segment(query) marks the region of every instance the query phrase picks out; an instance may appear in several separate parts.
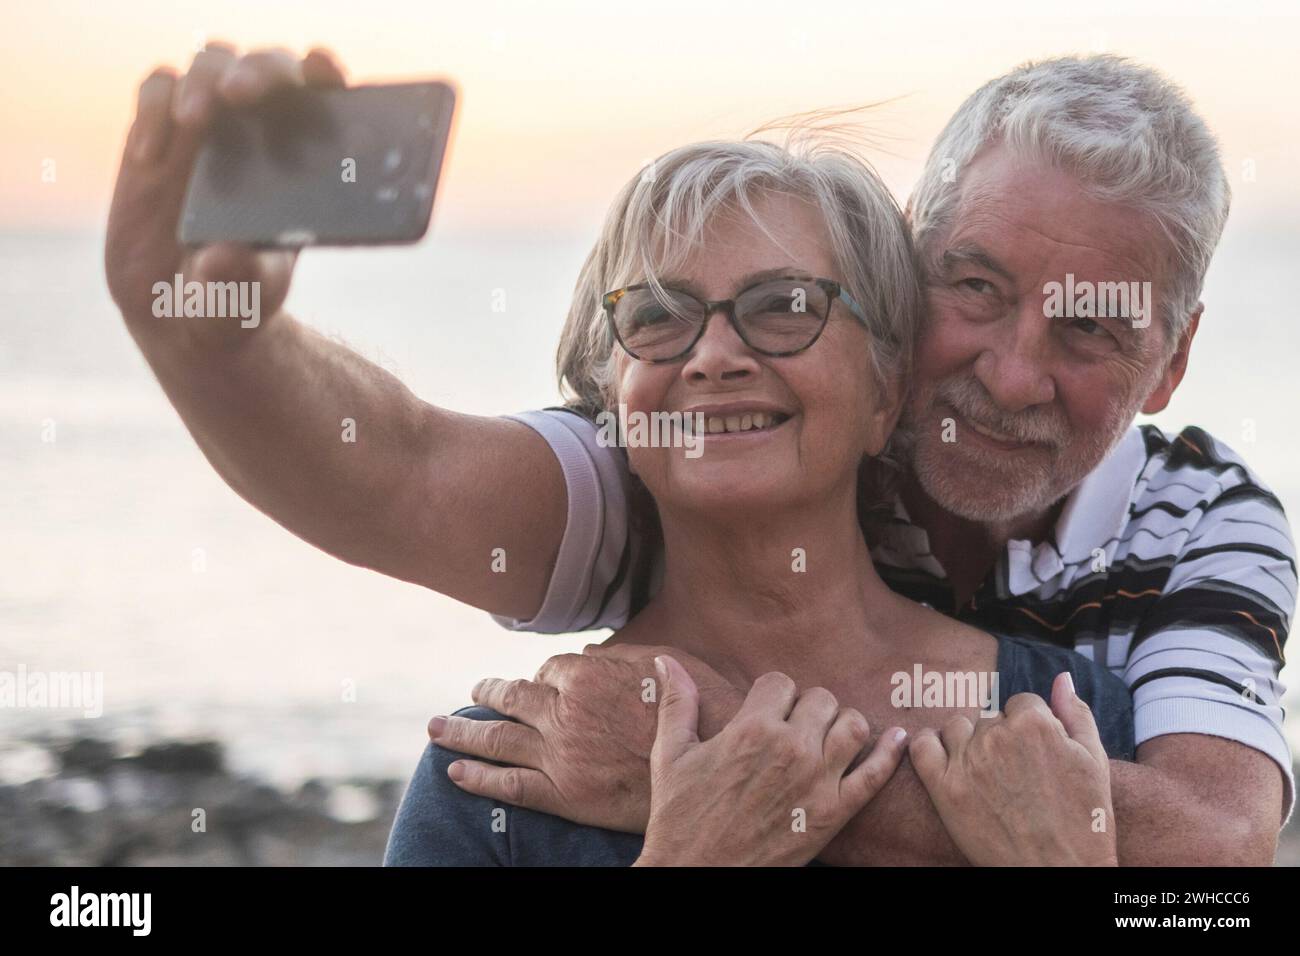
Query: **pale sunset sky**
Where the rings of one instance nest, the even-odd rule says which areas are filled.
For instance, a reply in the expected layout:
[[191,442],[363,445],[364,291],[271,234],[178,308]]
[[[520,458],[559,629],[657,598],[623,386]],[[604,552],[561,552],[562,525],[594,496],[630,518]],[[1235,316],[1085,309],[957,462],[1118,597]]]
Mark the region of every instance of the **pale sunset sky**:
[[[667,149],[692,140],[741,136],[764,120],[798,111],[898,98],[873,114],[872,123],[886,150],[867,154],[904,199],[931,141],[959,102],[980,84],[1023,60],[1070,52],[1104,51],[1125,54],[1159,67],[1187,88],[1222,142],[1235,194],[1234,221],[1272,218],[1300,207],[1300,181],[1294,173],[1294,144],[1300,141],[1300,110],[1295,103],[1300,25],[1294,2],[1088,2],[1078,15],[1047,14],[1034,2],[859,4],[751,2],[742,7],[694,2],[401,2],[397,3],[141,0],[127,4],[67,0],[10,6],[0,44],[0,228],[14,232],[101,229],[137,83],[156,64],[183,67],[202,40],[219,37],[246,48],[280,44],[301,53],[318,44],[334,49],[357,82],[436,76],[455,80],[461,94],[453,153],[435,213],[439,229],[593,231],[607,202],[642,163]],[[41,182],[47,159],[55,160],[55,183]]]

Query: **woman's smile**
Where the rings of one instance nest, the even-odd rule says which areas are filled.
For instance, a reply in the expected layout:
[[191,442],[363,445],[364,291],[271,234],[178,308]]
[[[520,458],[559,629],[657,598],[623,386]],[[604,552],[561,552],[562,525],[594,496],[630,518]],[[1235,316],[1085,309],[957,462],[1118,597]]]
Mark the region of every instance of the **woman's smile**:
[[753,416],[730,416],[725,418],[713,417],[706,419],[706,431],[700,436],[709,442],[715,442],[721,440],[749,440],[762,439],[779,429],[789,421],[789,417],[766,417],[761,414]]
[[740,440],[749,442],[765,439],[784,425],[793,417],[793,413],[767,403],[745,402],[735,402],[724,404],[700,405],[683,410],[684,429],[710,443]]

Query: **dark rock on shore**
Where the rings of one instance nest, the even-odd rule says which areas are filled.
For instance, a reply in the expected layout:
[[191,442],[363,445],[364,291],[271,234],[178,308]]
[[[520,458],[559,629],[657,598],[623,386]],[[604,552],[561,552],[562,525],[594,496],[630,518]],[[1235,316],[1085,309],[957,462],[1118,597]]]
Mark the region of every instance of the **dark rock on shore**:
[[0,865],[81,865],[94,866],[171,865],[379,865],[404,783],[390,780],[313,780],[289,794],[257,781],[227,771],[221,746],[215,741],[159,743],[135,755],[120,755],[105,741],[85,738],[46,746],[57,759],[58,773],[13,786],[0,786]]
[[[135,755],[119,755],[111,744],[89,737],[66,742],[45,744],[59,772],[15,786],[0,785],[0,866],[29,865],[137,866],[369,866],[381,863],[389,829],[406,782],[380,779],[309,780],[291,794],[227,771],[221,745],[214,741],[158,743]],[[1298,812],[1281,836],[1276,863],[1285,866],[1300,866],[1300,816]]]
[[186,772],[215,774],[223,771],[224,755],[220,745],[212,740],[193,743],[169,743],[154,745],[147,748],[135,759],[139,767],[160,772]]

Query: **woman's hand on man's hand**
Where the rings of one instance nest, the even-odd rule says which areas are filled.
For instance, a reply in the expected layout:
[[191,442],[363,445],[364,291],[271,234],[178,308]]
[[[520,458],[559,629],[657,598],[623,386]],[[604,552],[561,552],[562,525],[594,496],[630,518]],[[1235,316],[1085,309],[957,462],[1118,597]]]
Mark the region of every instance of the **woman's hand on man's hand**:
[[1109,762],[1089,706],[1077,696],[1067,671],[1055,679],[1050,706],[1038,695],[1024,693],[1010,698],[1002,715],[971,721],[964,717],[952,717],[938,733],[928,729],[913,735],[909,757],[951,838],[974,866],[1117,865],[1115,823],[1110,787]]
[[[454,783],[467,792],[565,818],[578,823],[631,833],[644,833],[650,812],[650,755],[655,740],[658,696],[662,691],[653,663],[654,655],[669,648],[629,645],[589,646],[584,654],[556,655],[543,664],[534,681],[486,679],[473,688],[473,701],[515,719],[511,721],[482,721],[452,716],[435,718],[430,723],[430,737],[437,745],[483,759],[457,761],[449,769]],[[737,712],[745,696],[703,662],[678,650],[701,690],[703,730],[719,729]],[[496,761],[507,766],[494,766],[482,760]]]
[[662,688],[657,733],[651,758],[651,810],[644,848],[636,865],[804,865],[816,857],[831,839],[888,781],[904,756],[906,735],[900,727],[887,730],[861,762],[853,766],[871,736],[867,720],[856,710],[840,706],[830,691],[815,687],[800,694],[791,678],[775,672],[758,677],[733,721],[705,743],[698,737],[699,699],[696,684],[681,665],[667,654],[656,658]]

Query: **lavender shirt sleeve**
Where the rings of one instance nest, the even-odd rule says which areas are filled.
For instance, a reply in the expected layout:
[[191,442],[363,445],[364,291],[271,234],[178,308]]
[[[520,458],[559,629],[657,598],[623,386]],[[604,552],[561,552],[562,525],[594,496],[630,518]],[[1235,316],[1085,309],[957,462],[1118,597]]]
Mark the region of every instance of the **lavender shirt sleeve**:
[[544,633],[562,633],[624,626],[628,616],[631,592],[627,567],[631,567],[637,542],[629,534],[627,496],[629,479],[625,451],[598,444],[596,424],[573,412],[557,408],[505,416],[531,427],[547,441],[562,467],[568,496],[566,528],[543,604],[531,621],[493,615],[494,620],[508,629]]

